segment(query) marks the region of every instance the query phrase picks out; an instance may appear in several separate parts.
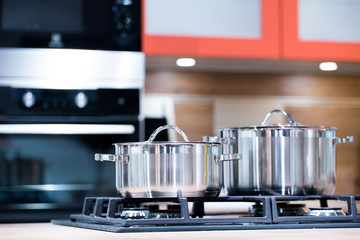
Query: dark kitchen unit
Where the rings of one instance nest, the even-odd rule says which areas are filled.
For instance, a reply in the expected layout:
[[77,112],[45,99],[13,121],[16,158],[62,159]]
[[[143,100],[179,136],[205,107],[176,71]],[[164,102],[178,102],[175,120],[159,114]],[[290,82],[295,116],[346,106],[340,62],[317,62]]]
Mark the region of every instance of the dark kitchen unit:
[[134,51],[109,51],[70,49],[3,48],[0,51],[0,222],[35,222],[68,217],[70,213],[81,211],[84,197],[91,196],[118,196],[113,183],[115,174],[111,163],[100,164],[94,160],[94,152],[108,152],[112,150],[111,144],[117,142],[131,142],[143,140],[145,135],[143,116],[140,112],[140,103],[143,92],[145,69],[145,58],[143,53]]
[[0,0],[0,46],[14,48],[56,48],[79,49],[135,51],[141,51],[141,19],[140,14],[141,6],[141,0],[64,0],[60,1],[56,0]]

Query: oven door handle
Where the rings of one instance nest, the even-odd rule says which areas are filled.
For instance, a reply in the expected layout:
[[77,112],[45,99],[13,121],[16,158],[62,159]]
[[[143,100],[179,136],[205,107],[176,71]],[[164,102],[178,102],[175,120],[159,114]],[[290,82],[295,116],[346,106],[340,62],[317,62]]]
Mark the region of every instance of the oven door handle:
[[131,134],[135,133],[135,126],[130,124],[0,124],[0,134],[53,134],[86,135],[88,134],[93,135],[116,134]]

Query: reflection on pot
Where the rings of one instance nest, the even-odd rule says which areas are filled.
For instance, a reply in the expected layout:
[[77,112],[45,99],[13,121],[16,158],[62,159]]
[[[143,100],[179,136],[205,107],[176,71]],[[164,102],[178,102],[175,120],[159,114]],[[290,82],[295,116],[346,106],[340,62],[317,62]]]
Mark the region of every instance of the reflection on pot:
[[[10,159],[3,156],[0,159],[0,186],[9,188],[9,190],[14,186],[31,185],[36,185],[43,184],[44,170],[44,162],[40,159],[26,158],[21,156],[17,154],[14,158]],[[45,193],[38,191],[31,191],[24,189],[26,190],[20,191],[6,191],[6,193],[0,195],[0,203],[31,203],[48,201]]]
[[19,156],[21,155],[17,155],[12,159],[1,158],[0,163],[0,167],[2,175],[0,185],[4,186],[11,185],[28,185],[41,184],[43,183],[44,167],[44,162],[40,159],[36,159],[25,157]]
[[[237,153],[242,154],[242,161],[234,162],[223,162],[224,177],[223,178],[225,191],[230,195],[256,194],[279,195],[301,195],[324,194],[331,194],[335,191],[336,144],[353,141],[352,137],[340,138],[335,137],[336,128],[330,127],[316,127],[301,125],[295,122],[289,114],[282,110],[273,110],[268,114],[260,125],[254,126],[234,128],[225,128],[220,130],[222,146],[222,153],[229,154]],[[289,124],[282,124],[268,125],[267,121],[271,115],[279,112],[283,114],[289,119]]]
[[[142,198],[171,197],[215,197],[219,195],[221,189],[220,180],[220,173],[219,162],[226,161],[237,160],[232,158],[238,156],[230,155],[219,155],[220,143],[216,142],[190,142],[184,132],[176,126],[170,125],[158,127],[146,142],[126,143],[114,143],[116,155],[102,154],[95,154],[95,160],[102,161],[114,161],[116,165],[116,187],[119,193],[125,197]],[[180,142],[157,142],[153,141],[158,133],[167,129],[171,129],[176,131],[183,137],[184,141]]]

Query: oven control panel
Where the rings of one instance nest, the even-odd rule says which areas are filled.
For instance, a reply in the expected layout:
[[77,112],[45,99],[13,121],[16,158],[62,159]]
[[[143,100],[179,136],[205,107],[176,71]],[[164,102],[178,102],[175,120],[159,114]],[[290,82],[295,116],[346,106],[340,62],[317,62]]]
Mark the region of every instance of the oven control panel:
[[61,116],[74,115],[102,116],[109,115],[139,115],[140,93],[138,89],[108,89],[86,90],[61,90],[39,89],[0,88],[0,95],[2,96],[2,100],[0,104],[0,114],[15,115],[63,115]]

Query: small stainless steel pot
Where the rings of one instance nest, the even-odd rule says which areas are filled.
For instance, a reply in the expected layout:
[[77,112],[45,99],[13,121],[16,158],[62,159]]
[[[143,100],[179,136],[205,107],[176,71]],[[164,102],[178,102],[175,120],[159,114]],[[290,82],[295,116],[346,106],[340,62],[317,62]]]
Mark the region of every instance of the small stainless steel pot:
[[[115,155],[107,154],[95,154],[95,160],[100,161],[114,161],[116,165],[116,189],[124,197],[146,198],[167,197],[217,197],[221,189],[220,180],[219,161],[233,160],[234,158],[239,159],[239,155],[233,154],[220,155],[220,143],[200,142],[190,142],[184,132],[176,126],[171,125],[167,125],[156,129],[147,142],[127,143],[115,143]],[[161,131],[166,129],[172,129],[177,131],[183,138],[185,142],[154,142],[156,135]]]
[[[222,153],[227,154],[239,153],[242,154],[242,161],[223,162],[223,178],[225,191],[230,195],[257,194],[303,195],[318,194],[331,194],[335,191],[336,157],[335,146],[339,143],[352,142],[354,137],[339,138],[335,137],[336,128],[328,127],[314,127],[301,125],[293,121],[292,117],[286,112],[282,110],[272,110],[265,118],[261,125],[246,127],[220,129],[220,136],[222,144]],[[267,124],[269,117],[273,114],[279,112],[284,114],[291,123],[284,125],[280,124],[272,125]]]

